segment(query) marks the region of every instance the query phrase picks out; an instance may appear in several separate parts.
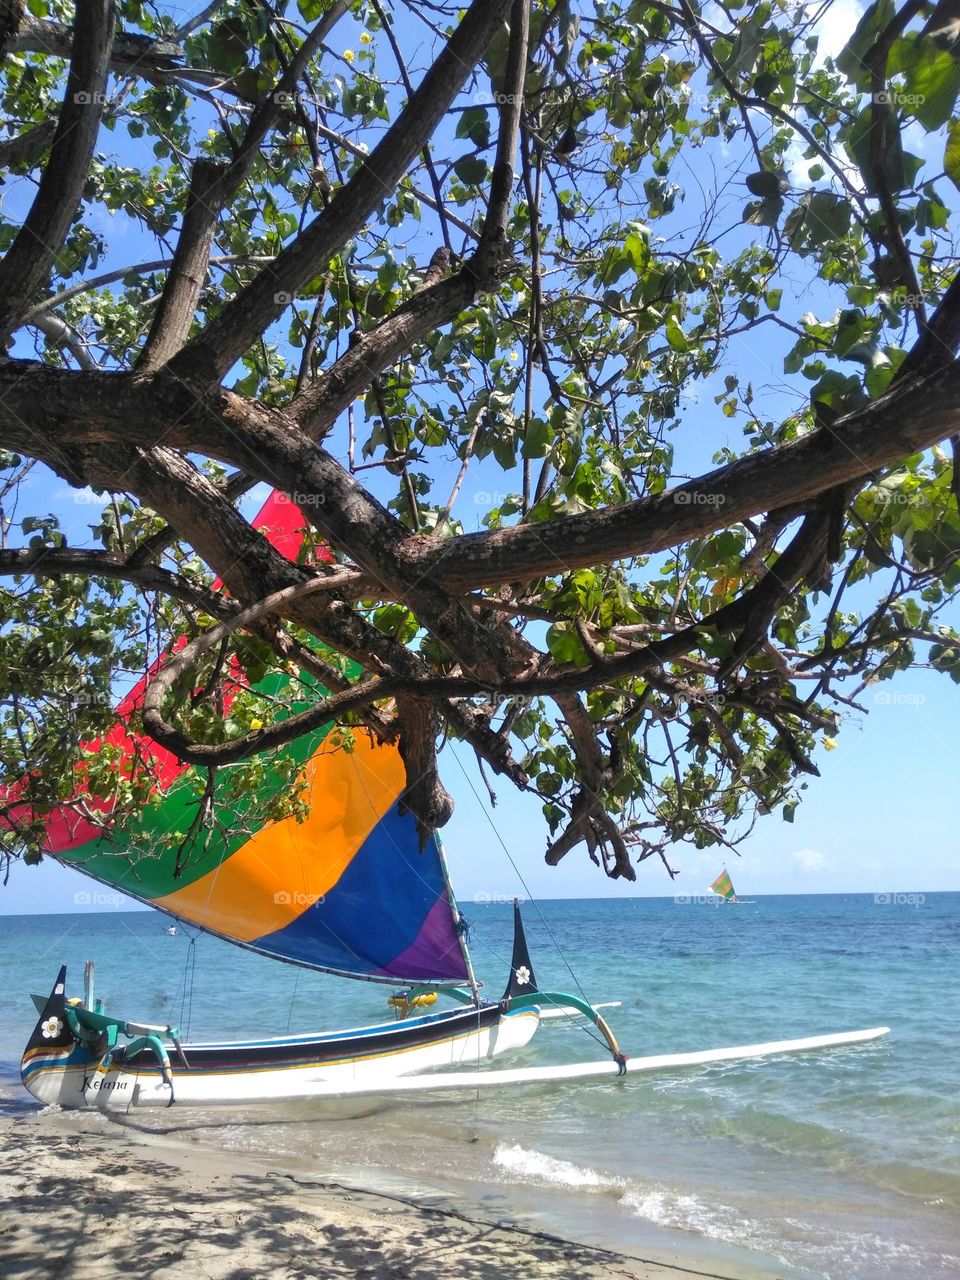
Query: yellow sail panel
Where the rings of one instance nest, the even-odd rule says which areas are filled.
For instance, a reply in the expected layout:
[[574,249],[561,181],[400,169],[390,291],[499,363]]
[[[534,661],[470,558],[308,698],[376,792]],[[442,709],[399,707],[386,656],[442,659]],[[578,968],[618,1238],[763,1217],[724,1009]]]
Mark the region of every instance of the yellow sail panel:
[[710,887],[712,891],[727,900],[735,900],[736,896],[734,888],[728,872],[725,869],[714,881]]
[[357,731],[350,751],[322,746],[308,766],[310,812],[304,821],[292,816],[259,829],[236,852],[205,875],[169,893],[153,899],[153,904],[203,927],[246,943],[285,928],[334,890],[378,823],[386,816],[405,787],[405,771],[397,748],[379,746],[365,730]]

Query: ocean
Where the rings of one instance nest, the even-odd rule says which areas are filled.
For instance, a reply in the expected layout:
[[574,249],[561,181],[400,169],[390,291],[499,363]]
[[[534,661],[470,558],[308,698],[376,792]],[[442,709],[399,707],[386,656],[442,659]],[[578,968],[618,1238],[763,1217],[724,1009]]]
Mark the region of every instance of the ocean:
[[[482,1095],[354,1102],[347,1111],[324,1103],[265,1109],[141,1113],[121,1122],[235,1150],[269,1153],[317,1176],[420,1197],[599,1244],[716,1263],[732,1274],[862,1280],[940,1280],[960,1274],[960,893],[768,896],[734,907],[696,899],[593,899],[526,903],[523,913],[540,988],[584,991],[592,1001],[620,1000],[607,1014],[625,1050],[632,1055],[695,1050],[888,1024],[892,1035],[876,1043],[775,1059],[568,1085],[532,1086]],[[96,960],[97,991],[110,1011],[146,1021],[175,1021],[196,1040],[352,1026],[388,1017],[385,988],[299,971],[181,929],[172,937],[159,914],[118,912],[0,918],[0,1107],[7,1112],[34,1105],[18,1084],[19,1055],[35,1019],[29,993],[47,993],[61,963],[69,965],[70,989],[80,994],[84,959]],[[510,961],[510,903],[465,903],[475,964],[490,994],[500,995]],[[598,1059],[604,1055],[586,1025],[550,1022],[507,1065]]]

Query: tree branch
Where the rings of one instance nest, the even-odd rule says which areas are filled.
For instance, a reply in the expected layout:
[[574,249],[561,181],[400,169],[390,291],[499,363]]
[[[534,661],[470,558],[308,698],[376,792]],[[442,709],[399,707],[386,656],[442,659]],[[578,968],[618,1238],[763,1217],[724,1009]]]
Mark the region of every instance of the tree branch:
[[77,13],[69,75],[48,162],[31,209],[0,265],[0,340],[5,339],[19,323],[26,308],[46,280],[69,229],[85,183],[102,116],[115,20],[114,0],[77,0]]
[[186,340],[195,316],[197,304],[206,279],[219,205],[218,197],[225,168],[222,163],[201,158],[194,161],[183,219],[174,255],[147,340],[138,363],[138,372],[145,374],[154,372],[180,350]]
[[373,152],[346,185],[338,190],[326,208],[277,258],[270,269],[263,272],[235,298],[226,303],[218,317],[174,359],[170,368],[177,377],[206,384],[217,382],[283,311],[293,296],[340,247],[356,233],[368,216],[391,194],[410,163],[421,150],[469,74],[479,60],[506,11],[510,0],[474,0],[449,42],[424,77],[421,84]]
[[[89,459],[79,480],[134,492],[149,506],[163,515],[216,571],[234,598],[259,600],[273,592],[303,585],[305,573],[272,547],[189,462],[168,451],[129,451],[114,446]],[[292,620],[355,661],[399,674],[405,683],[397,689],[421,696],[432,671],[417,654],[352,613],[334,592],[316,592],[288,604]],[[522,788],[528,777],[514,759],[506,741],[490,729],[489,716],[457,699],[441,702],[438,708],[455,732],[471,744],[495,770]],[[362,705],[356,710],[381,738],[384,734],[383,716]],[[456,696],[464,691],[456,685]],[[283,658],[291,656],[284,647]]]
[[435,253],[416,292],[369,332],[360,334],[345,354],[290,403],[288,412],[313,439],[320,439],[330,431],[339,415],[373,379],[425,334],[455,318],[473,299],[476,287],[474,279],[462,270],[443,280],[450,256],[442,249]]
[[148,591],[157,591],[213,616],[232,616],[240,607],[228,597],[195,585],[180,575],[150,564],[134,567],[119,554],[79,549],[42,547],[0,550],[0,576],[32,574],[37,577],[82,574],[86,576],[122,580]]
[[[115,283],[130,276],[170,270],[173,259],[159,259],[114,269],[71,286],[35,304],[24,314],[23,324],[31,323],[37,316],[54,309],[80,294]],[[233,254],[212,256],[206,266],[212,267],[236,264],[241,265],[263,265],[273,261],[273,256]]]
[[431,589],[464,594],[481,586],[540,577],[664,549],[789,504],[805,502],[838,484],[861,480],[954,434],[960,427],[960,368],[955,365],[923,377],[900,380],[876,402],[790,442],[740,459],[681,486],[620,506],[544,522],[457,537],[410,536],[334,459],[307,439],[283,412],[251,404],[226,391],[200,402],[182,387],[141,383],[119,374],[83,374],[10,359],[0,363],[0,444],[35,456],[42,439],[33,425],[37,403],[44,406],[46,448],[56,451],[118,440],[148,448],[158,443],[201,452],[242,469],[284,492],[312,494],[304,513],[324,535],[353,554],[360,566],[382,580],[385,557],[392,560],[395,582],[429,583]]
[[237,153],[227,166],[199,158],[194,164],[187,204],[174,258],[139,368],[141,372],[153,372],[171,359],[185,344],[205,277],[208,257],[219,212],[240,187],[254,166],[269,130],[283,113],[286,103],[295,95],[297,82],[326,37],[349,8],[349,0],[335,0],[330,9],[313,28],[281,75],[273,90],[253,113]]
[[27,169],[33,168],[47,152],[57,128],[56,120],[46,120],[26,130],[17,136],[0,141],[0,169],[23,166]]
[[496,153],[484,226],[474,263],[480,282],[494,277],[506,243],[506,231],[513,188],[520,120],[524,97],[529,30],[529,0],[513,0],[510,15],[510,33],[504,82],[505,92],[501,95],[500,120]]
[[661,494],[609,509],[450,539],[427,536],[408,540],[399,554],[409,570],[425,574],[448,591],[461,592],[488,585],[566,573],[579,568],[665,549],[786,505],[806,501],[839,484],[865,480],[877,472],[956,433],[960,425],[960,369],[954,365],[922,378],[899,381],[887,394],[870,405],[794,441],[743,458]]
[[[118,32],[112,35],[112,43],[108,43],[109,69],[119,74],[148,76],[155,71],[176,69],[176,64],[184,55],[183,47],[175,41],[163,38],[158,39],[134,33]],[[70,58],[76,31],[60,22],[42,20],[23,14],[21,5],[19,19],[4,33],[0,31],[0,54],[29,52],[49,55],[60,58]],[[82,6],[78,4],[77,26],[86,19],[82,12]]]

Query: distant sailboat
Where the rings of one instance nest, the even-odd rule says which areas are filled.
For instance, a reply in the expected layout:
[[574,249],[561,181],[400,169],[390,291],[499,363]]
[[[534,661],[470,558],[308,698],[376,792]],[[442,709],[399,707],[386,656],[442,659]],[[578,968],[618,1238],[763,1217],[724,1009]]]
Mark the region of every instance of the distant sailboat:
[[712,883],[709,888],[713,893],[730,902],[738,902],[732,881],[726,869],[725,868]]
[[710,890],[719,897],[728,903],[744,905],[752,903],[753,900],[745,900],[737,897],[731,878],[725,868],[710,886]]

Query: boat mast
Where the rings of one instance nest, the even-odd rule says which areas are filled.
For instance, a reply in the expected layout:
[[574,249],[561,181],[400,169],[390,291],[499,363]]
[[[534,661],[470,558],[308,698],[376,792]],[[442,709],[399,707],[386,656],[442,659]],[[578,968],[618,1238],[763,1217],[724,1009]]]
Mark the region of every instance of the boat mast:
[[461,951],[468,977],[468,983],[475,1003],[480,1004],[479,988],[468,947],[463,920],[450,879],[448,866],[442,842],[438,833],[435,834],[440,867]]

